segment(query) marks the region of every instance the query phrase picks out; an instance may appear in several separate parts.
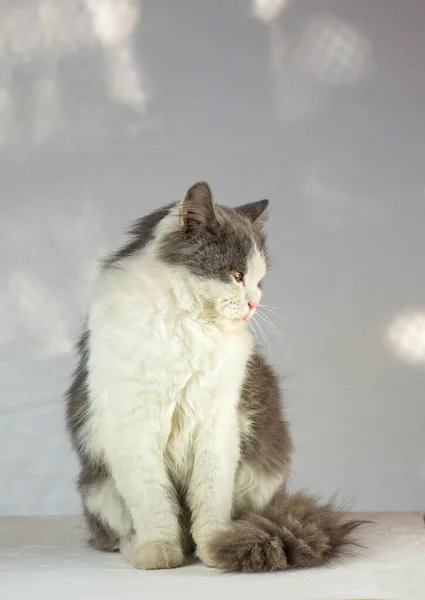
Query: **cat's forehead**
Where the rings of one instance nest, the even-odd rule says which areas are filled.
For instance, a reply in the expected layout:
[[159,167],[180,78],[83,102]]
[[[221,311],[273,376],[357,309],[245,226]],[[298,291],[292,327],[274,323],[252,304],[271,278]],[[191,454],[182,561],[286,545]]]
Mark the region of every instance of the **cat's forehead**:
[[245,248],[247,254],[252,251],[253,245],[257,246],[260,252],[264,251],[266,239],[264,234],[260,229],[256,229],[248,219],[239,212],[233,208],[219,205],[215,205],[218,213],[222,228],[225,229],[230,238],[233,240],[234,244]]
[[247,218],[245,217],[234,208],[217,204],[215,204],[215,211],[217,215],[219,221],[222,225],[227,226],[242,234],[243,233],[251,235],[252,229],[249,222]]
[[248,262],[253,255],[256,248],[260,245],[250,224],[246,219],[235,211],[226,207],[218,207],[225,210],[219,213],[219,220],[217,224],[210,229],[211,241],[210,248],[217,252],[226,260],[232,263],[234,267],[246,271],[248,267]]

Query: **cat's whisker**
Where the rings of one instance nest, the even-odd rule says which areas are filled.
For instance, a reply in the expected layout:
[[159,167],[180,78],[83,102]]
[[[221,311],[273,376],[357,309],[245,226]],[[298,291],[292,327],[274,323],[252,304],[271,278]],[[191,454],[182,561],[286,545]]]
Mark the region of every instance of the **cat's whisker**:
[[273,308],[266,305],[261,305],[261,308],[271,313],[271,314],[285,322],[287,322],[287,319],[286,319],[282,316],[276,313],[274,309]]
[[261,334],[263,340],[264,340],[268,347],[270,356],[271,356],[271,347],[269,339],[267,335],[268,330],[264,331],[263,325],[265,324],[262,321],[259,317],[257,311],[252,318],[252,322],[255,322],[257,327]]
[[256,325],[252,319],[251,323],[252,327],[252,331],[254,335],[256,343],[256,345],[260,346],[261,345],[258,337],[258,331],[256,327]]
[[[265,334],[271,331],[269,324],[265,321],[264,317],[257,311],[255,317],[257,318],[259,327],[260,329],[263,333],[263,335],[267,335]],[[265,328],[266,331],[265,332],[263,328]]]
[[284,308],[285,307],[269,305],[262,303],[261,302],[261,307],[271,308],[272,309],[279,310],[283,310]]
[[267,345],[269,354],[270,357],[271,355],[271,346],[269,341],[267,337],[261,327],[260,324],[255,322],[255,314],[254,317],[251,321],[253,327],[257,326],[262,338]]
[[258,311],[257,313],[259,320],[263,322],[264,325],[268,328],[270,332],[274,334],[281,343],[285,342],[284,337],[280,331],[267,315],[263,314],[262,313]]
[[267,315],[262,314],[263,318],[265,318],[269,325],[271,329],[279,339],[283,342],[285,342],[285,338],[278,327],[273,322],[268,315]]

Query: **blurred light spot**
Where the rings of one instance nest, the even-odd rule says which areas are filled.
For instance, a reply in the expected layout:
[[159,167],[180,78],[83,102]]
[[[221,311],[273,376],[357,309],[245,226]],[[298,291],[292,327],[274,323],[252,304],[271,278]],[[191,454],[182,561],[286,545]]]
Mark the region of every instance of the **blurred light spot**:
[[315,78],[327,84],[341,84],[353,83],[369,76],[375,65],[372,44],[357,30],[351,25],[333,16],[315,18],[305,29],[298,46],[296,59],[302,69]]
[[280,119],[285,122],[298,121],[311,115],[322,102],[323,90],[314,82],[310,76],[301,70],[294,60],[294,49],[293,45],[283,31],[281,25],[273,23],[270,27],[270,53],[271,67],[274,83],[273,95],[277,113]]
[[412,364],[425,364],[425,310],[410,310],[397,315],[389,325],[386,336],[388,342],[391,349],[400,360]]
[[[85,314],[89,303],[91,286],[98,273],[99,261],[91,260],[93,256],[101,257],[105,251],[103,217],[99,206],[92,202],[90,191],[83,192],[82,197],[78,200],[72,190],[64,201],[64,208],[57,207],[44,212],[39,210],[40,200],[33,196],[33,204],[21,215],[18,210],[14,217],[5,218],[0,223],[0,253],[8,259],[8,269],[4,273],[0,296],[0,356],[16,356],[16,360],[62,356],[71,351],[73,335],[67,325],[76,313]],[[81,202],[79,211],[74,205],[77,201]]]
[[[300,35],[287,27],[284,19],[275,19],[277,3],[258,2],[257,10],[264,10],[264,20],[268,22],[270,41],[270,60],[274,86],[274,101],[279,118],[285,122],[292,122],[307,118],[319,110],[328,96],[330,86],[338,84],[352,84],[370,75],[375,66],[372,44],[353,26],[334,16],[319,16],[309,21],[304,27]],[[284,6],[279,4],[279,11]]]
[[0,147],[15,146],[23,143],[40,145],[50,141],[67,145],[83,136],[90,143],[98,139],[98,134],[107,135],[115,128],[118,120],[113,118],[117,105],[125,105],[135,112],[133,122],[126,116],[126,126],[119,129],[121,135],[141,128],[141,112],[145,112],[150,96],[150,87],[142,65],[142,57],[137,55],[134,41],[140,22],[142,0],[14,0],[0,7],[0,54],[1,62],[0,85]]
[[107,65],[106,76],[109,93],[112,99],[136,109],[144,107],[149,99],[149,95],[145,78],[141,76],[141,72],[138,68],[134,51],[129,41],[133,35],[140,21],[140,2],[133,0],[85,0],[88,11],[92,18],[93,30],[104,48]]
[[290,4],[291,0],[254,0],[254,4],[253,9],[254,16],[265,22],[270,22],[278,17],[289,4]]
[[0,89],[0,146],[3,146],[6,142],[10,133],[10,126],[13,121],[13,111],[14,109],[12,99],[9,93],[4,89]]
[[122,43],[128,39],[133,33],[138,24],[140,17],[140,3],[135,0],[85,0],[87,8],[93,19],[93,30],[101,42],[105,46],[114,46]]
[[1,22],[0,51],[3,60],[12,63],[30,62],[49,53],[51,58],[70,53],[75,49],[84,44],[92,37],[87,16],[77,0],[34,0],[30,2],[24,2],[20,0],[15,0],[0,10]]
[[18,331],[21,323],[25,321],[26,327],[25,335],[30,339],[38,342],[42,357],[55,356],[69,353],[73,348],[69,338],[64,321],[59,313],[51,293],[46,289],[41,280],[37,280],[33,275],[28,272],[15,270],[10,276],[10,294],[14,301],[16,322],[15,324]]
[[135,109],[145,107],[150,97],[146,83],[142,83],[141,74],[137,72],[132,54],[127,47],[116,48],[113,53],[109,56],[108,73],[108,87],[112,98],[119,102]]

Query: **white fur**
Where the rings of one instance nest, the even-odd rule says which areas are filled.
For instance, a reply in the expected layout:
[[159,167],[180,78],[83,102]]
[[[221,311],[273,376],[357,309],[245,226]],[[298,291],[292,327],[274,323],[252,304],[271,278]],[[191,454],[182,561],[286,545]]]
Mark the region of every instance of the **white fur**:
[[245,513],[253,511],[259,511],[265,507],[270,501],[276,492],[285,482],[287,475],[286,473],[271,474],[261,473],[253,464],[245,463],[238,469],[235,485],[235,492],[234,503],[238,513]]
[[132,521],[130,515],[123,502],[114,484],[110,479],[106,479],[103,483],[98,486],[93,486],[87,494],[85,498],[86,506],[88,510],[115,531],[119,532],[123,538],[130,534],[132,527]]
[[246,288],[248,301],[252,304],[259,304],[261,297],[261,291],[258,286],[259,282],[263,279],[266,273],[266,266],[264,258],[259,249],[255,246],[248,263],[247,271],[245,275],[244,282]]
[[[248,302],[258,303],[261,295],[258,285],[266,270],[265,261],[257,247],[252,253],[243,286],[230,278],[228,283],[196,279],[184,269],[167,266],[155,258],[155,250],[160,238],[178,223],[173,211],[159,226],[156,237],[142,252],[124,260],[117,268],[106,270],[100,279],[89,319],[90,341],[89,386],[92,413],[84,433],[89,452],[104,458],[110,467],[118,492],[114,495],[104,490],[91,498],[91,506],[99,513],[99,505],[104,499],[104,509],[114,522],[123,517],[111,499],[123,498],[131,516],[135,532],[134,540],[123,542],[122,550],[131,561],[143,567],[175,565],[180,561],[178,515],[169,494],[169,475],[176,484],[185,486],[193,519],[193,535],[201,557],[208,564],[206,548],[209,539],[230,521],[236,470],[239,458],[239,429],[237,408],[247,363],[253,348],[251,333],[242,318],[249,313]],[[119,531],[128,528],[124,518]]]

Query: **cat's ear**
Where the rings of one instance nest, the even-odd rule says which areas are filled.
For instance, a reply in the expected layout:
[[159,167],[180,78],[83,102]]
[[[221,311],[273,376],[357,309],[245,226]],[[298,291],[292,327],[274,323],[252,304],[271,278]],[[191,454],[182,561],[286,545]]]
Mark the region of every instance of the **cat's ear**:
[[179,219],[184,232],[188,234],[192,234],[204,229],[216,219],[212,194],[209,184],[203,181],[196,183],[188,189],[181,202],[180,207]]
[[255,202],[249,203],[238,207],[237,206],[235,210],[250,220],[254,224],[259,227],[263,226],[267,220],[268,216],[268,211],[269,201],[266,199]]

